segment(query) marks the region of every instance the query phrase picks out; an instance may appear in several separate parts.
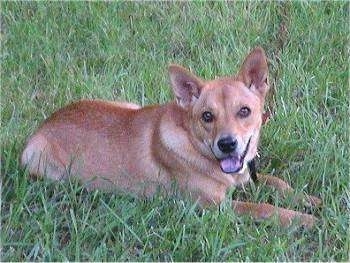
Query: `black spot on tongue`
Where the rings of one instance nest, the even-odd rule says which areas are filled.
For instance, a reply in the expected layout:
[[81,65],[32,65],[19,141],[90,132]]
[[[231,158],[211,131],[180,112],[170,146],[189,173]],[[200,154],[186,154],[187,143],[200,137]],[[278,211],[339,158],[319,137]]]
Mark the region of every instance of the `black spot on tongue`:
[[241,160],[240,156],[231,156],[224,159],[220,160],[220,166],[223,172],[228,173],[233,173],[237,172],[242,169],[243,164]]

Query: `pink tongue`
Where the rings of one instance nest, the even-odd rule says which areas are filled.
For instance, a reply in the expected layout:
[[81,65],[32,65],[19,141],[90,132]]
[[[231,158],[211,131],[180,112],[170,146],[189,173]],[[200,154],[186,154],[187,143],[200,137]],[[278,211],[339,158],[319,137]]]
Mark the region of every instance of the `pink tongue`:
[[241,160],[240,162],[240,157],[236,156],[232,156],[234,157],[229,157],[221,160],[220,163],[221,169],[226,173],[231,173],[238,172],[242,167]]

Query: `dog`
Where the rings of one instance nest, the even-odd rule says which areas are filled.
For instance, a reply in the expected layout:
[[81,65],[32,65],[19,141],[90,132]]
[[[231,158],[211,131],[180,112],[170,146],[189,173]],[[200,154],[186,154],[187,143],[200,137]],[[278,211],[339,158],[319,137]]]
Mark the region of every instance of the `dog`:
[[[175,100],[166,104],[141,107],[135,104],[97,100],[82,100],[71,104],[57,111],[48,118],[28,141],[21,157],[21,164],[28,169],[29,173],[36,176],[46,176],[55,180],[76,176],[90,189],[120,189],[142,196],[152,196],[160,188],[170,191],[174,181],[182,192],[188,193],[203,206],[218,205],[224,201],[229,188],[243,185],[251,181],[248,167],[256,157],[262,123],[265,98],[269,89],[267,60],[263,48],[257,47],[246,57],[237,75],[206,81],[196,76],[181,66],[171,64],[168,71]],[[277,215],[281,225],[288,226],[295,218],[303,226],[311,227],[316,220],[314,216],[291,210],[276,207],[266,203],[253,203],[232,200],[232,207],[237,214],[247,214],[256,219],[264,219]],[[276,177],[258,174],[257,179],[285,194],[293,190],[287,183]],[[310,197],[314,205],[321,202],[317,197]]]

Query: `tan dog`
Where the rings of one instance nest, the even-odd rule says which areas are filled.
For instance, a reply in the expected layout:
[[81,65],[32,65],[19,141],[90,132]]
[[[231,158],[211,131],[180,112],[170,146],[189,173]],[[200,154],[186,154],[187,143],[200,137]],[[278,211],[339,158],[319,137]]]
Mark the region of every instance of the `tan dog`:
[[[175,65],[169,67],[170,80],[177,101],[163,105],[149,106],[142,108],[135,104],[109,102],[96,100],[84,100],[69,105],[55,112],[38,130],[29,140],[22,155],[22,165],[26,166],[31,174],[50,177],[57,180],[71,175],[78,176],[88,187],[109,189],[118,188],[141,195],[152,196],[160,186],[167,190],[171,188],[172,182],[175,180],[180,190],[188,193],[202,204],[221,204],[229,187],[242,185],[250,180],[247,163],[256,156],[261,126],[265,96],[268,90],[268,69],[264,51],[260,48],[255,48],[246,58],[237,76],[220,78],[209,81],[205,81],[195,76],[182,67]],[[295,218],[299,218],[302,225],[311,226],[315,220],[313,216],[286,209],[278,208],[268,204],[256,204],[237,201],[233,201],[232,206],[238,214],[249,214],[258,219],[271,217],[276,212],[282,225],[287,225]],[[259,179],[283,192],[292,190],[289,185],[276,177],[257,175]]]

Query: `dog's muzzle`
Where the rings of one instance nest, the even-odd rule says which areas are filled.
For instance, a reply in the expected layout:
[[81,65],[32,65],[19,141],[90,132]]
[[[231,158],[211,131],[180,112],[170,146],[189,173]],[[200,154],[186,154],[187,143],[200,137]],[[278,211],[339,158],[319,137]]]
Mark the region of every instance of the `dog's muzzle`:
[[237,153],[236,149],[237,145],[237,141],[233,141],[233,139],[231,142],[225,141],[227,142],[224,147],[223,145],[221,150],[219,142],[223,139],[218,140],[218,146],[221,151],[228,154],[226,157],[219,159],[220,165],[221,168],[223,172],[228,173],[236,173],[240,171],[243,167],[244,163],[244,160],[249,149],[251,138],[250,138],[245,148],[245,149],[241,155]]

